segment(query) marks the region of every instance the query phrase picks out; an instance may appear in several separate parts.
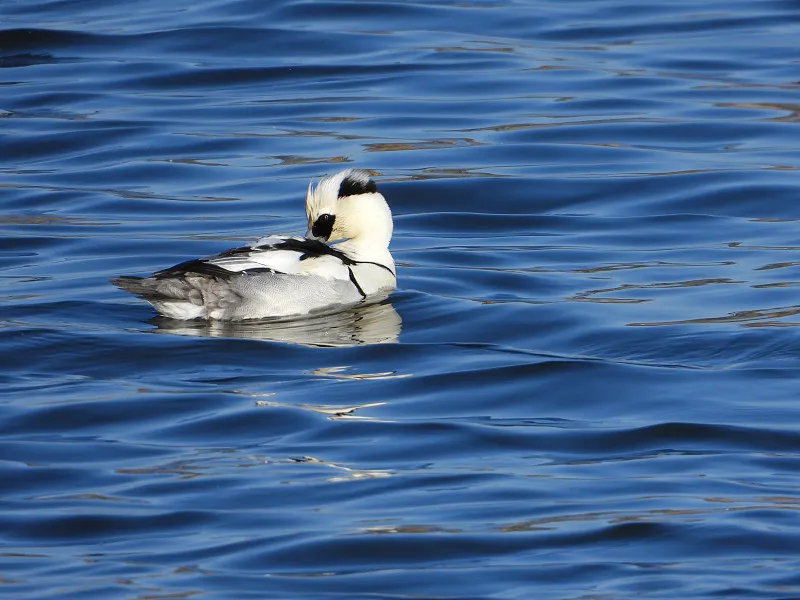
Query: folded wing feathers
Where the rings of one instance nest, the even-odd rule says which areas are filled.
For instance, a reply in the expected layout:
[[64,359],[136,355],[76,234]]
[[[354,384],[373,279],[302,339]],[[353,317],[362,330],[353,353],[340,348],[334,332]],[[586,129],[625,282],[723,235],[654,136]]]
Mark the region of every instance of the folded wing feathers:
[[[248,294],[262,285],[285,285],[288,280],[279,278],[289,276],[314,276],[354,286],[357,294],[363,298],[366,294],[354,271],[360,264],[341,251],[318,241],[301,238],[284,238],[272,237],[260,240],[256,245],[231,249],[209,258],[189,260],[144,278],[134,277],[119,277],[112,280],[115,285],[152,303],[161,313],[186,318],[210,315],[217,311],[233,310],[246,301],[242,294]],[[363,263],[381,267],[392,273],[388,267],[374,263]],[[197,307],[193,309],[179,307],[190,305]],[[259,275],[264,276],[263,280],[256,280]]]
[[[313,274],[338,278],[348,278],[347,270],[336,267],[352,265],[356,263],[343,253],[320,242],[303,238],[285,238],[271,237],[258,241],[270,243],[234,248],[208,258],[190,260],[157,272],[148,278],[122,277],[114,279],[114,283],[132,293],[142,295],[146,286],[132,282],[156,279],[160,281],[197,276],[226,280],[238,274],[280,273],[296,275],[306,275]],[[308,263],[304,261],[320,258],[324,260],[319,263]],[[152,294],[152,288],[146,292]]]

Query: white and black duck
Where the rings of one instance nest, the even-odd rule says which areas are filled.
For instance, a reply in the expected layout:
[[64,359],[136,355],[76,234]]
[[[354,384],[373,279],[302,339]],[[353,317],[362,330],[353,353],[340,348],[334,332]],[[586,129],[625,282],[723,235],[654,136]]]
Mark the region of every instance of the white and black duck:
[[111,279],[115,285],[149,302],[161,315],[176,319],[208,319],[229,321],[301,315],[359,303],[378,293],[392,290],[396,285],[395,265],[388,248],[393,228],[391,211],[375,183],[366,171],[349,169],[321,179],[316,187],[309,185],[306,198],[308,229],[305,237],[266,236],[252,245],[231,249],[212,257],[190,260],[143,278],[126,276]]

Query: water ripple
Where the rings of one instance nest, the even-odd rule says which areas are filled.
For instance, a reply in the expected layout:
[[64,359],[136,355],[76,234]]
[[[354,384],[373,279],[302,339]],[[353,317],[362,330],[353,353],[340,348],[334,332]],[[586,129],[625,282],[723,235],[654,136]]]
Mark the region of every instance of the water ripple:
[[[0,349],[0,478],[4,483],[0,564],[3,590],[15,598],[436,598],[792,598],[798,596],[797,376],[798,348],[798,83],[796,3],[787,1],[649,5],[627,1],[403,2],[204,0],[114,2],[25,0],[0,6],[0,111],[5,145],[0,157]],[[304,321],[217,324],[168,322],[108,284],[110,275],[147,272],[275,233],[304,232],[303,196],[308,180],[346,165],[371,169],[393,208],[399,290],[374,304]]]

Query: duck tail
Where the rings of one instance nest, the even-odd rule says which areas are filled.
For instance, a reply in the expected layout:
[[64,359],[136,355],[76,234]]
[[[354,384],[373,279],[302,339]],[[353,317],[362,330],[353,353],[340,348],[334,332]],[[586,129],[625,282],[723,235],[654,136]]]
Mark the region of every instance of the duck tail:
[[152,277],[121,276],[110,279],[112,284],[127,292],[137,296],[149,302],[171,300],[182,300],[189,301],[195,304],[202,304],[202,297],[199,291],[194,289],[184,281],[179,279],[169,280],[162,280]]
[[145,278],[133,276],[121,276],[109,279],[112,284],[125,291],[138,296],[143,296],[152,294],[154,291],[151,285],[148,285],[147,279]]

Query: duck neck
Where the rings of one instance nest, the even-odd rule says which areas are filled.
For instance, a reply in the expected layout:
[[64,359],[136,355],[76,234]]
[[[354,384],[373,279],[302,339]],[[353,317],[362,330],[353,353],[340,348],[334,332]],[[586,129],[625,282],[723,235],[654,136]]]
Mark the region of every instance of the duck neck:
[[378,193],[350,197],[342,200],[343,214],[351,215],[345,228],[351,235],[347,240],[338,245],[342,248],[359,255],[374,255],[388,253],[388,246],[391,239],[393,229],[391,212],[383,196]]
[[384,240],[375,240],[356,238],[351,238],[335,245],[336,248],[346,253],[348,256],[357,261],[378,263],[394,270],[394,262],[392,257]]

